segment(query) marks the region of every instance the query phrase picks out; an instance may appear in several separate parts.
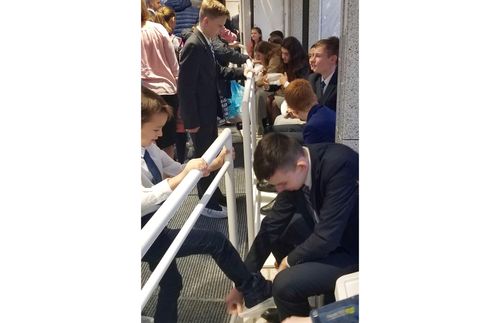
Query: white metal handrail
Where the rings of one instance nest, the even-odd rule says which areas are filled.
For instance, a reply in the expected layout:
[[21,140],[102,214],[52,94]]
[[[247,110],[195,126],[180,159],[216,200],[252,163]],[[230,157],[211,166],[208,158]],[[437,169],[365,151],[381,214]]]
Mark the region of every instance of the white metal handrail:
[[[256,139],[256,125],[255,98],[255,77],[252,71],[247,75],[241,107],[242,126],[243,138],[244,165],[245,181],[246,210],[247,218],[247,224],[248,246],[252,246],[251,245],[255,236],[255,209],[254,205],[255,201],[254,191],[253,160],[253,151],[255,147]],[[246,63],[248,67],[253,68],[253,62],[249,59]]]
[[[143,308],[166,271],[194,225],[202,211],[210,199],[223,175],[225,175],[226,195],[227,201],[228,219],[229,239],[234,246],[237,247],[237,236],[236,203],[234,185],[234,170],[232,153],[232,138],[230,129],[225,128],[203,155],[202,158],[209,164],[214,160],[223,146],[226,146],[228,153],[225,158],[225,162],[208,188],[186,221],[169,248],[141,290],[141,308]],[[194,187],[201,177],[201,171],[192,169],[148,222],[141,230],[141,259],[153,243],[173,216],[189,193]]]

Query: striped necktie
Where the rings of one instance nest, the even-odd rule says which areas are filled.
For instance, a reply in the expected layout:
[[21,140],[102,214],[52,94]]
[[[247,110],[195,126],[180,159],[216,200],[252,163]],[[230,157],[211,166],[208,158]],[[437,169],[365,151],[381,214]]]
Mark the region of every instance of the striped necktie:
[[207,41],[211,52],[214,59],[215,61],[215,54],[213,46],[211,41]]
[[148,169],[152,175],[152,183],[155,185],[162,181],[162,177],[160,172],[158,168],[152,159],[148,151],[146,150],[145,149],[144,158]]
[[304,185],[302,189],[305,198],[306,206],[310,214],[313,215],[313,220],[314,218],[315,223],[319,223],[319,219],[315,210],[314,209],[312,204],[310,190],[308,186]]
[[320,84],[321,86],[321,92],[324,93],[326,83],[323,81],[322,80]]

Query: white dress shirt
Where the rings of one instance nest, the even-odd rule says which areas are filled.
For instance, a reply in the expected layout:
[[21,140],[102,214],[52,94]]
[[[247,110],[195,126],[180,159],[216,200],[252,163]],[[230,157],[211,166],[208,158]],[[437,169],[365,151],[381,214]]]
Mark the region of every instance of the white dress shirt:
[[176,176],[184,169],[185,165],[182,165],[171,158],[154,143],[145,148],[141,146],[141,178],[142,184],[141,207],[141,216],[154,212],[160,207],[161,203],[165,201],[172,191],[172,190],[167,180],[163,180],[154,186],[152,182],[153,177],[144,160],[144,154],[146,149],[162,174],[163,178]]
[[323,79],[323,77],[321,77],[321,82],[322,80],[325,84],[324,88],[323,89],[323,95],[324,93],[325,92],[327,87],[330,82],[335,71],[334,69],[334,73],[333,71],[327,78]]

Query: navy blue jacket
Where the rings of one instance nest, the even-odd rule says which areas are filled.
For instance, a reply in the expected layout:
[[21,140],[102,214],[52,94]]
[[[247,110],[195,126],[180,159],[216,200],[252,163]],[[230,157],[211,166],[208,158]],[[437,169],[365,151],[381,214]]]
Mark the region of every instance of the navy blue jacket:
[[315,73],[310,74],[308,79],[314,91],[317,96],[319,103],[328,107],[335,111],[336,111],[337,91],[337,82],[338,68],[334,73],[324,93],[322,93],[321,88],[321,74]]
[[[312,229],[312,233],[300,244],[288,254],[288,262],[291,266],[302,263],[320,260],[337,252],[345,252],[357,259],[359,252],[359,219],[358,215],[359,207],[358,195],[359,161],[358,153],[345,145],[332,143],[307,145],[310,151],[312,184],[311,189],[311,201],[319,219],[317,224],[312,214],[300,212],[305,221]],[[271,246],[277,242],[296,212],[302,209],[300,205],[305,203],[305,198],[302,190],[296,191],[284,191],[278,194],[270,215],[266,216],[246,258],[245,263],[250,272],[258,272],[271,252]]]
[[304,144],[325,143],[333,143],[335,138],[336,112],[329,108],[323,105],[317,104],[311,108],[308,114],[306,123],[303,132],[303,136]]
[[161,2],[163,5],[171,7],[175,11],[176,15],[176,26],[174,30],[174,35],[181,37],[182,30],[191,28],[197,24],[199,19],[199,8],[192,6],[192,5],[190,0],[162,0]]

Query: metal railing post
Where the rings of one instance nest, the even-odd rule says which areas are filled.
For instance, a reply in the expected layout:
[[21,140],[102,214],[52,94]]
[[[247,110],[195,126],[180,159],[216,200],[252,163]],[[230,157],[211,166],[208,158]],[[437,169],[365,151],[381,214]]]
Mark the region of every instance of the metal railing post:
[[225,161],[230,163],[225,174],[225,180],[226,196],[228,216],[228,226],[229,240],[237,250],[238,246],[237,216],[236,201],[234,179],[234,167],[233,156],[232,137],[230,136],[226,143],[226,148],[228,153],[225,157]]
[[[250,99],[254,81],[253,73],[249,76],[245,82],[244,93],[242,103],[242,121],[243,139],[244,161],[246,210],[247,218],[248,248],[251,244],[255,236],[254,225],[254,207],[253,184],[252,161],[252,148],[251,150],[252,140],[251,127],[252,127],[250,115],[251,101]],[[250,62],[246,61],[248,66],[252,66]]]

